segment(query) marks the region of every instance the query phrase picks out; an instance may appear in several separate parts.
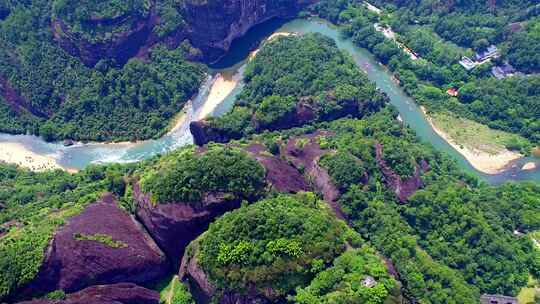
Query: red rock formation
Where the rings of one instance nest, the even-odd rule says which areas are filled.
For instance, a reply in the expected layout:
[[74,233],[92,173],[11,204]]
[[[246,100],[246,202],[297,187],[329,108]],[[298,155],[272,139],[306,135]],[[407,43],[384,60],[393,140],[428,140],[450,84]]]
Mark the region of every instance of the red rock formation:
[[316,0],[292,0],[288,1],[276,0],[230,0],[226,1],[216,0],[199,1],[197,0],[184,1],[184,16],[188,25],[189,38],[192,44],[203,51],[206,60],[212,62],[218,60],[229,48],[234,39],[244,35],[250,28],[265,21],[278,17],[285,18],[294,16],[301,8],[309,4],[316,2]]
[[[141,283],[150,282],[160,278],[168,272],[169,264],[165,256],[134,218],[117,206],[114,197],[110,194],[106,194],[101,200],[86,207],[82,213],[68,220],[66,225],[58,230],[47,250],[44,262],[34,280],[19,293],[23,295],[28,295],[62,289],[67,292],[73,292],[91,285],[125,282]],[[113,243],[108,243],[101,241],[80,239],[80,236],[95,236],[97,235],[108,236]]]
[[22,304],[158,304],[160,299],[158,292],[141,287],[131,283],[118,283],[120,284],[108,285],[104,285],[92,286],[75,293],[67,295],[65,300],[35,300],[19,303]]
[[309,186],[307,182],[300,172],[286,161],[276,156],[269,154],[265,149],[265,147],[259,144],[253,144],[246,149],[266,170],[266,181],[277,190],[281,192],[291,193],[295,193],[309,190]]
[[229,200],[219,193],[209,193],[202,201],[197,203],[171,202],[162,202],[155,204],[151,202],[149,194],[143,193],[136,181],[133,186],[133,193],[135,201],[137,205],[137,216],[157,243],[167,255],[174,265],[178,264],[187,245],[206,230],[209,224],[218,216],[226,212],[240,207],[241,202],[237,200]]
[[192,135],[194,139],[194,143],[199,146],[205,145],[210,142],[225,143],[231,140],[231,139],[240,138],[242,134],[231,134],[221,129],[212,127],[207,121],[203,120],[191,122],[189,127]]
[[383,151],[383,147],[380,143],[375,144],[376,158],[378,165],[384,176],[385,181],[388,187],[393,190],[400,202],[403,203],[407,202],[408,198],[413,195],[416,191],[424,186],[421,177],[422,172],[428,170],[429,168],[428,164],[424,161],[420,164],[422,166],[416,165],[415,170],[413,176],[403,181],[397,173],[396,173],[387,165],[382,156]]
[[[313,185],[318,191],[322,193],[324,199],[332,208],[337,216],[341,219],[345,220],[346,216],[339,205],[338,200],[341,195],[338,189],[333,183],[326,169],[319,166],[318,162],[321,156],[329,152],[322,149],[316,140],[318,136],[326,134],[324,133],[318,132],[305,136],[289,140],[284,152],[287,158],[289,158],[294,166],[298,168],[304,168],[305,173],[309,176],[313,183]],[[299,138],[300,139],[309,141],[302,147],[298,147]]]

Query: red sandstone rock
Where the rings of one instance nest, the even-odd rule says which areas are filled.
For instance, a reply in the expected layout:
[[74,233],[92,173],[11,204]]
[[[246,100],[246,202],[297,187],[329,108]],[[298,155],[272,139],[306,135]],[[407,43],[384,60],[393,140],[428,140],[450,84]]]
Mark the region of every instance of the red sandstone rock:
[[75,293],[67,295],[65,300],[35,300],[18,303],[21,304],[158,304],[160,299],[158,292],[141,287],[131,283],[118,283],[120,284],[108,285],[104,285],[92,286]]
[[386,163],[382,157],[383,150],[383,146],[378,143],[375,146],[376,154],[376,158],[378,165],[384,176],[385,181],[388,186],[393,190],[400,202],[404,203],[407,202],[408,198],[413,195],[416,191],[424,186],[421,176],[422,172],[429,170],[429,165],[424,160],[419,167],[417,164],[413,176],[405,180],[402,180],[399,175],[392,170]]
[[[125,282],[141,283],[150,282],[160,278],[168,272],[169,264],[165,256],[155,243],[135,219],[117,206],[113,194],[106,194],[101,200],[86,207],[82,213],[68,220],[66,225],[58,230],[46,252],[45,259],[35,279],[22,290],[21,294],[43,293],[61,289],[67,292],[77,291],[91,285]],[[93,240],[82,240],[76,236],[92,236],[97,234],[108,236],[115,242],[116,246]]]
[[202,202],[195,203],[173,202],[162,202],[155,204],[151,202],[150,195],[142,192],[137,182],[133,184],[133,192],[134,198],[137,204],[137,216],[157,243],[164,251],[174,265],[178,264],[187,245],[206,230],[209,224],[218,216],[226,212],[240,207],[240,201],[236,200],[228,200],[221,194],[217,193],[209,194],[204,198]]

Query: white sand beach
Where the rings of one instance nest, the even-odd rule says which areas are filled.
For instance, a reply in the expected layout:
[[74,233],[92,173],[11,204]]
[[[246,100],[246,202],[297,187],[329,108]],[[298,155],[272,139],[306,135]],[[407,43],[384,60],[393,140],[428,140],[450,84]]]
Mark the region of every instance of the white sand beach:
[[51,157],[46,156],[35,153],[29,150],[21,144],[17,143],[6,143],[4,142],[0,144],[0,161],[7,163],[17,164],[18,165],[29,169],[33,171],[41,171],[57,169],[64,169],[59,165],[58,165],[55,159]]
[[237,84],[240,79],[238,73],[230,77],[225,77],[221,74],[217,74],[212,84],[206,101],[198,113],[196,119],[199,120],[203,119],[209,116],[223,101],[235,88]]

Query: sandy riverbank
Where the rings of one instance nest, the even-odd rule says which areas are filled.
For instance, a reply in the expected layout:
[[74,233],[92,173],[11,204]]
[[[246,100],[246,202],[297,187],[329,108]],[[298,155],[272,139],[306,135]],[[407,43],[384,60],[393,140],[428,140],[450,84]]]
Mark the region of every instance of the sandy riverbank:
[[6,142],[0,144],[0,161],[7,163],[16,164],[22,167],[28,168],[33,171],[41,171],[59,169],[65,169],[58,165],[53,157],[46,156],[35,153],[29,150],[21,144],[17,143],[4,143]]
[[482,151],[466,146],[460,145],[443,130],[435,125],[432,118],[427,114],[425,108],[421,106],[421,109],[430,125],[436,133],[440,136],[457,151],[466,158],[469,163],[477,170],[487,174],[496,174],[501,172],[513,161],[522,157],[521,154],[507,150],[506,149],[494,154]]
[[206,101],[202,107],[198,112],[195,118],[199,120],[203,119],[209,116],[223,101],[236,87],[240,79],[239,74],[237,73],[230,77],[225,77],[221,74],[216,75],[213,83],[212,84]]

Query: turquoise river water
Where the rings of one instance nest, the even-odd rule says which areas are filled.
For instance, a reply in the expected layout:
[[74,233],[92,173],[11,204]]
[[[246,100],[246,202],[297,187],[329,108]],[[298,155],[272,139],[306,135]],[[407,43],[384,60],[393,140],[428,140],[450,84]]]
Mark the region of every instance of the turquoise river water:
[[[245,62],[251,51],[265,38],[275,32],[291,32],[301,34],[317,32],[330,37],[335,40],[339,48],[349,53],[360,68],[366,72],[370,80],[376,83],[377,87],[388,95],[392,103],[398,110],[403,121],[414,130],[422,140],[431,143],[435,148],[452,156],[464,170],[475,174],[489,183],[496,184],[512,180],[525,180],[540,181],[540,169],[525,171],[519,169],[527,162],[533,161],[538,163],[538,159],[524,158],[520,159],[509,165],[508,170],[496,175],[488,175],[474,169],[466,159],[438,135],[431,127],[419,108],[411,98],[406,95],[396,82],[392,80],[392,74],[383,66],[366,50],[357,47],[349,40],[341,37],[337,28],[327,22],[315,19],[298,19],[289,22],[274,20],[258,26],[248,32],[246,36],[234,42],[230,52],[217,63],[212,65],[212,76],[220,73],[227,77],[241,78]],[[167,152],[179,147],[193,142],[189,129],[189,122],[193,121],[205,103],[214,78],[210,76],[192,101],[190,106],[186,107],[186,120],[171,132],[159,139],[126,144],[106,144],[98,143],[78,144],[66,147],[59,143],[47,143],[38,137],[26,135],[16,135],[0,134],[0,142],[12,142],[21,144],[26,148],[36,153],[54,157],[61,166],[68,168],[81,169],[92,163],[133,162]],[[240,80],[234,89],[214,110],[212,115],[220,115],[229,110],[232,106],[243,85]]]

